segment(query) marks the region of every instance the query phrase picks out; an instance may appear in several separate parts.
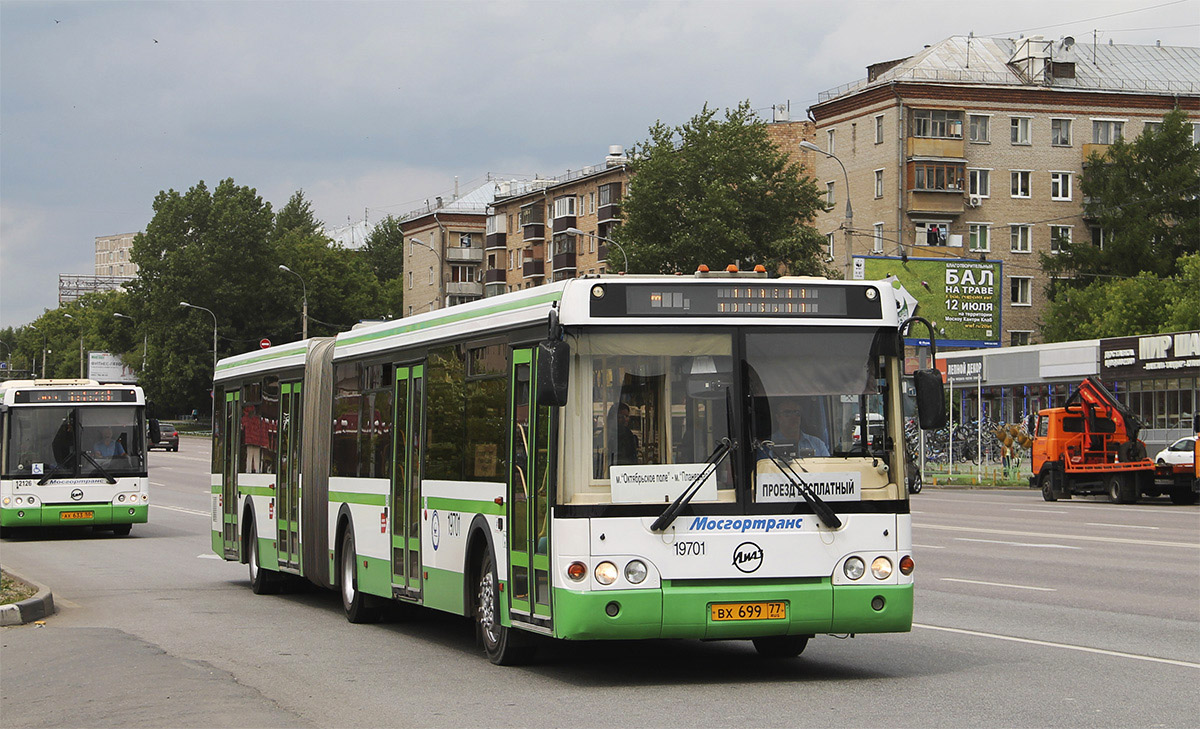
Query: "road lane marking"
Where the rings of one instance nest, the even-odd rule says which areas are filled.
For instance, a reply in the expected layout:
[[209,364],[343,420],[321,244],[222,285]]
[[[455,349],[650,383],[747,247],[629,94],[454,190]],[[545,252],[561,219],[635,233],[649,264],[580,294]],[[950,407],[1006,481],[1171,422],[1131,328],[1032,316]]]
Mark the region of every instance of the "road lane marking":
[[918,623],[913,622],[913,628],[919,628],[1008,641],[1032,645],[1065,649],[1101,655],[1153,662],[1196,669],[1200,669],[1200,663],[1191,662],[1096,648],[1084,646],[1025,638],[1013,636]]
[[925,549],[945,549],[945,546],[927,545],[922,545],[914,544],[912,545],[914,548]]
[[151,504],[154,508],[170,510],[194,515],[205,516],[210,516],[210,512],[184,508],[180,507],[169,506],[158,504]]
[[1048,543],[1036,544],[1020,542],[971,538],[961,538],[954,538],[959,541],[999,544],[1025,547],[1046,548],[1073,549],[1078,550],[1083,548],[1081,547]]
[[1106,523],[1100,523],[1088,522],[1087,525],[1108,527],[1127,528],[1141,529],[1158,530],[1160,527],[1152,526]]
[[1156,546],[1192,549],[1200,549],[1200,542],[1184,543],[1085,535],[1055,534],[1010,530],[990,529],[984,528],[913,523],[914,528],[1000,535],[1087,541],[1117,544],[1129,544],[1145,546]]
[[222,560],[224,558],[214,553],[204,553],[197,555],[197,558],[204,559]]
[[1018,512],[1037,513],[1068,513],[1067,509],[1046,508],[1040,509],[1033,509],[1011,508],[1010,511]]
[[1054,588],[1050,588],[1000,583],[954,578],[939,578],[943,581],[946,581],[979,585],[1038,591],[1058,591]]

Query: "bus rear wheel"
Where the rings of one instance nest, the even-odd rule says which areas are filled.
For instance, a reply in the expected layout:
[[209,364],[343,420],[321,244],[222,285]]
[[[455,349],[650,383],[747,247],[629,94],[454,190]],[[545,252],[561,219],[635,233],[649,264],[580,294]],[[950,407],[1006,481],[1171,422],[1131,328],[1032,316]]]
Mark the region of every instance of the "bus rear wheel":
[[352,623],[373,623],[379,620],[382,611],[370,596],[364,594],[358,589],[356,567],[357,558],[352,526],[347,525],[342,541],[339,577],[343,606],[348,621]]
[[477,635],[489,660],[495,665],[518,665],[526,662],[533,656],[534,648],[529,642],[529,638],[518,631],[502,625],[500,613],[498,578],[494,559],[489,550],[485,555],[480,566],[477,583],[475,611]]
[[278,592],[281,582],[277,573],[261,568],[257,531],[252,514],[249,518],[251,523],[248,538],[247,560],[252,593],[257,594],[274,594]]
[[770,636],[752,639],[752,643],[759,655],[770,658],[793,658],[799,656],[807,646],[809,636],[792,636]]

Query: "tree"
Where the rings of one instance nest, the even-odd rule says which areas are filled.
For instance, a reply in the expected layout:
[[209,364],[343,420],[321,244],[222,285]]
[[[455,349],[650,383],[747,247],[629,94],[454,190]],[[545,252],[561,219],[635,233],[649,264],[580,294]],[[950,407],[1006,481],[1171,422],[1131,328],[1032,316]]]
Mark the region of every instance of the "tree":
[[1054,296],[1040,326],[1047,342],[1150,334],[1164,332],[1200,329],[1200,254],[1190,254],[1179,259],[1180,274],[1162,279],[1147,270],[1132,278],[1095,280],[1085,287],[1065,287]]
[[1200,188],[1200,148],[1193,144],[1192,126],[1183,110],[1175,109],[1164,116],[1161,126],[1147,129],[1130,143],[1119,139],[1102,155],[1092,154],[1081,178],[1085,217],[1103,232],[1103,247],[1094,246],[1091,240],[1076,239],[1055,255],[1041,254],[1041,265],[1049,275],[1057,277],[1077,276],[1077,286],[1090,286],[1094,275],[1135,276],[1144,270],[1163,278],[1175,274],[1179,257],[1200,250],[1200,205],[1196,204]]
[[719,119],[707,105],[686,124],[672,128],[659,121],[649,129],[650,139],[634,146],[628,195],[622,204],[623,223],[614,235],[629,255],[630,269],[643,272],[690,272],[703,263],[719,269],[738,261],[744,268],[761,263],[770,271],[786,270],[791,273],[817,273],[823,269],[818,256],[823,238],[808,224],[822,204],[816,185],[768,138],[765,124],[744,101]]
[[304,196],[302,189],[294,193],[287,203],[279,211],[275,218],[271,236],[272,242],[277,241],[289,232],[296,232],[303,236],[319,236],[324,235],[324,224],[315,217],[311,204]]
[[372,229],[367,238],[362,253],[368,266],[380,285],[380,294],[385,314],[395,317],[401,316],[403,311],[404,237],[399,220],[389,215]]

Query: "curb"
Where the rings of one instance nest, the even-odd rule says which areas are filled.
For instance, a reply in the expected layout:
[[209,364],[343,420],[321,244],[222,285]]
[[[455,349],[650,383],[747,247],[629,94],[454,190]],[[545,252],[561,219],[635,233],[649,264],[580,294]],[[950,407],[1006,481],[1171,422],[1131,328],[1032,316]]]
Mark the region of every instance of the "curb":
[[4,626],[24,624],[47,617],[55,612],[52,593],[49,588],[6,568],[6,572],[24,582],[37,588],[36,595],[16,603],[0,606],[0,626]]

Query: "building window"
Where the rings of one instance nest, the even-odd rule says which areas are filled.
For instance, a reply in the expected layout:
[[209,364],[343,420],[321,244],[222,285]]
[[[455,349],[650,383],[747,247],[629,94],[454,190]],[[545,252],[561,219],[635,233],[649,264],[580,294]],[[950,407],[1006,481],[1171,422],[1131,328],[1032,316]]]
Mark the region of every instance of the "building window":
[[430,265],[428,272],[428,283],[433,285],[434,281],[434,267]]
[[1200,123],[1193,122],[1192,125],[1192,142],[1194,146],[1200,146]]
[[917,137],[962,139],[962,112],[931,109],[914,109],[913,114],[912,136]]
[[1031,171],[1011,171],[1011,196],[1014,198],[1027,198],[1031,197],[1030,188]]
[[959,163],[923,161],[914,163],[913,190],[936,190],[963,191],[964,175],[965,166]]
[[916,224],[916,245],[939,246],[946,246],[948,243],[948,237],[949,223],[945,222],[926,222]]
[[826,193],[826,205],[831,206],[835,204],[835,182],[827,182],[826,185],[827,190]]
[[1109,239],[1111,234],[1105,229],[1097,227],[1093,227],[1091,230],[1092,244],[1096,247],[1102,250]]
[[990,252],[990,224],[969,224],[969,240],[968,247],[971,252]]
[[1115,120],[1093,120],[1093,144],[1111,144],[1123,137],[1123,121]]
[[465,248],[471,247],[472,243],[472,233],[459,233],[459,246]]
[[1071,135],[1072,120],[1068,119],[1051,119],[1051,146],[1072,146]]
[[1051,172],[1051,194],[1052,200],[1070,201],[1072,197],[1071,180],[1071,172]]
[[835,232],[831,232],[826,235],[827,243],[827,257],[832,260],[835,254]]
[[875,123],[875,144],[882,144],[884,135],[884,115],[878,115],[874,117]]
[[874,171],[874,197],[878,199],[883,197],[883,180],[884,170],[880,169]]
[[413,281],[413,272],[409,270],[408,275],[408,289],[412,289],[414,284]]
[[1057,225],[1050,225],[1050,249],[1052,254],[1057,254],[1065,251],[1071,245],[1071,226]]
[[451,281],[454,283],[476,283],[478,278],[477,270],[474,266],[464,265],[451,265]]
[[564,196],[555,199],[553,211],[555,218],[572,217],[576,215],[576,196]]
[[1015,276],[1010,278],[1011,286],[1011,304],[1015,306],[1031,306],[1031,292],[1032,278],[1028,277],[1017,277]]
[[873,252],[878,254],[883,252],[883,233],[884,223],[880,222],[873,225]]
[[981,115],[969,115],[969,141],[976,143],[990,143],[990,117]]
[[827,130],[827,153],[831,155],[836,154],[835,143],[835,134],[836,130],[832,129]]
[[1026,346],[1030,344],[1031,331],[1010,330],[1010,346]]
[[1011,138],[1011,143],[1015,145],[1027,145],[1031,144],[1031,118],[1027,117],[1012,117],[1010,120]]
[[969,185],[969,194],[985,198],[990,196],[990,170],[984,169],[968,169]]
[[589,213],[594,214],[596,211],[596,195],[595,191],[593,191],[588,193],[589,207]]
[[1026,224],[1010,225],[1011,252],[1018,253],[1031,253],[1031,226]]

